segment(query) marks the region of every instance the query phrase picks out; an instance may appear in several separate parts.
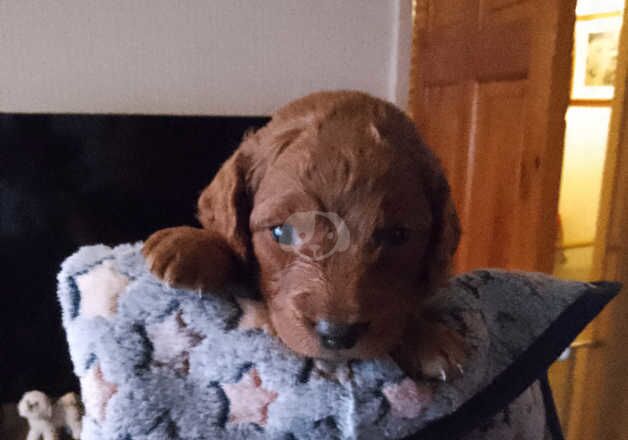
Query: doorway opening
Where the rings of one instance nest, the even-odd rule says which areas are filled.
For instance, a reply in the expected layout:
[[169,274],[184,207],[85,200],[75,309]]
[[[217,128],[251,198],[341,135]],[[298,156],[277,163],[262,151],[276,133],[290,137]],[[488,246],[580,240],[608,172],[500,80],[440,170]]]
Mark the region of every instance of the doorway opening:
[[[577,0],[574,38],[572,83],[569,106],[566,115],[566,123],[563,162],[559,197],[558,216],[559,228],[554,269],[554,275],[566,279],[589,281],[593,279],[594,252],[607,145],[612,109],[619,39],[625,0]],[[575,384],[585,379],[577,376],[576,362],[580,356],[586,356],[586,351],[598,346],[593,329],[595,323],[583,333],[550,369],[550,377],[561,422],[568,438],[570,421],[574,415],[572,409],[579,404],[574,394]]]
[[557,257],[553,274],[563,278],[589,281],[591,276],[597,217],[599,210],[600,194],[612,104],[619,35],[621,29],[624,0],[578,0],[574,40],[572,84],[570,102],[566,115],[566,125],[563,164],[558,208],[560,228]]

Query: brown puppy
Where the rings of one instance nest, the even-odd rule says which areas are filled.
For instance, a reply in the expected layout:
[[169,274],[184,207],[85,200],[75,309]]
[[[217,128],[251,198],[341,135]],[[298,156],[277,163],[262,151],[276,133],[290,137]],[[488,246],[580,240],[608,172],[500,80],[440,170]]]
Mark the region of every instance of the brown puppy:
[[174,286],[213,291],[241,276],[244,271],[255,275],[275,332],[290,349],[307,356],[326,359],[369,358],[391,353],[409,375],[445,378],[461,370],[464,353],[461,337],[438,322],[438,317],[426,309],[426,302],[447,278],[449,266],[459,239],[459,226],[446,179],[437,160],[421,141],[410,118],[390,104],[359,92],[318,92],[291,103],[276,112],[266,126],[247,137],[200,196],[197,215],[204,228],[176,227],[156,232],[145,243],[144,252],[152,272]]

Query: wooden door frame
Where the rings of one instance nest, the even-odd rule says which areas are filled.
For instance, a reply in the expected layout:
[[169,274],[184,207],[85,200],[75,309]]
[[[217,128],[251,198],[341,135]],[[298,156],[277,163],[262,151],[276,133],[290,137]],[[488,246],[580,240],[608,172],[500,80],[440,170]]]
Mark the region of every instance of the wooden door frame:
[[[552,273],[554,268],[555,246],[558,230],[558,201],[564,149],[564,138],[566,123],[565,116],[568,108],[571,88],[572,70],[572,56],[575,21],[576,0],[538,1],[539,8],[554,2],[555,7],[549,7],[547,14],[541,14],[542,21],[538,23],[538,31],[533,32],[532,54],[543,54],[532,59],[529,80],[534,81],[536,77],[551,77],[551,82],[541,95],[534,96],[535,101],[527,121],[530,132],[534,133],[534,138],[528,140],[539,147],[535,155],[532,151],[524,158],[523,173],[540,173],[542,177],[539,184],[531,185],[527,188],[530,192],[528,199],[530,203],[529,212],[535,212],[535,217],[531,220],[536,223],[531,229],[541,236],[539,242],[548,244],[537,249],[530,249],[529,253],[534,255],[530,269]],[[543,34],[542,29],[556,28],[553,40]],[[539,49],[549,44],[553,49],[552,53]],[[539,124],[545,121],[546,125],[539,129]]]
[[[581,350],[577,355],[574,368],[574,381],[567,430],[570,439],[577,440],[624,438],[628,432],[628,402],[624,399],[628,391],[628,355],[624,346],[628,340],[628,298],[625,291],[614,301],[586,331],[586,338],[596,342],[595,346]],[[618,280],[628,286],[628,240],[625,235],[628,227],[628,11],[625,7],[619,47],[615,89],[604,170],[594,250],[592,278]]]

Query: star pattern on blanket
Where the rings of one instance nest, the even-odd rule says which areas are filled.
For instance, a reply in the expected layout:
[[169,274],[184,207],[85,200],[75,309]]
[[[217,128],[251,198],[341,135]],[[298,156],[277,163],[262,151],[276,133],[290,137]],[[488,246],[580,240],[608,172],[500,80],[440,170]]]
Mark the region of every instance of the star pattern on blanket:
[[109,319],[117,313],[117,305],[119,296],[126,288],[129,283],[129,278],[118,271],[112,260],[106,260],[86,272],[86,273],[76,276],[75,281],[77,286],[81,293],[80,314],[85,317],[90,317],[101,316]]
[[[547,305],[561,311],[582,295],[566,289],[596,289],[593,285],[575,284],[570,287],[542,278],[530,288],[525,275],[482,272],[469,274],[452,281],[450,294],[454,300],[446,322],[469,337],[474,362],[465,376],[466,383],[440,384],[410,380],[396,367],[390,370],[389,362],[355,362],[350,380],[339,380],[337,372],[317,362],[277,351],[276,344],[268,345],[268,337],[262,334],[268,317],[254,302],[242,304],[237,296],[199,295],[170,288],[159,283],[141,265],[141,244],[132,249],[103,253],[96,262],[92,251],[84,259],[71,261],[60,275],[60,296],[69,343],[80,379],[85,407],[86,436],[107,433],[109,438],[154,437],[191,439],[200,437],[219,438],[235,435],[244,438],[274,436],[287,439],[362,436],[383,437],[385,432],[409,433],[409,429],[447,414],[492,376],[491,362],[510,362],[500,350],[493,359],[492,341],[501,350],[524,350],[528,345],[498,338],[491,332],[509,324],[518,313],[502,301],[502,294],[512,292],[535,301],[556,290],[565,292]],[[519,425],[521,419],[532,428],[544,428],[545,413],[539,387],[530,400],[509,403],[489,425],[481,426],[497,438],[514,437],[497,431]],[[96,280],[110,275],[116,278],[101,296],[95,295],[82,302],[94,289],[104,289]],[[349,407],[341,401],[347,389],[357,397]],[[526,313],[545,312],[543,304],[533,302]],[[501,299],[494,308],[485,310],[482,301],[491,301]],[[549,314],[539,322],[551,323],[554,315]],[[134,291],[123,293],[130,285]],[[521,296],[513,296],[519,305]]]
[[153,364],[158,367],[165,367],[170,368],[183,375],[187,375],[189,368],[189,355],[192,348],[200,344],[204,337],[200,334],[192,330],[183,319],[182,313],[180,310],[165,319],[161,322],[147,326],[146,329],[147,334],[151,341],[153,348]]
[[105,379],[100,364],[95,364],[81,379],[81,391],[86,413],[100,421],[104,421],[106,416],[106,409],[110,400],[117,391],[117,386]]
[[410,378],[406,378],[399,383],[386,385],[382,390],[390,404],[393,415],[399,417],[408,419],[418,417],[432,400],[432,389],[426,386],[418,384]]
[[228,422],[233,424],[254,423],[260,426],[265,426],[268,416],[268,409],[270,404],[275,401],[278,395],[276,392],[266,389],[262,386],[262,381],[257,370],[254,367],[244,374],[238,382],[230,384],[223,384],[222,387],[229,401],[229,415]]

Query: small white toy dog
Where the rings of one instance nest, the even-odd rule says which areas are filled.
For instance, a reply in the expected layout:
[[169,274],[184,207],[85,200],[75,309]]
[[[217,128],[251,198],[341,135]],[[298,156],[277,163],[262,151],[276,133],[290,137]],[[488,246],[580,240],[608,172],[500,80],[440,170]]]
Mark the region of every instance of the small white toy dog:
[[27,392],[24,394],[18,405],[18,411],[19,415],[27,419],[29,424],[29,432],[26,440],[39,440],[41,437],[44,440],[59,440],[57,429],[67,427],[73,439],[79,439],[81,430],[81,416],[80,405],[78,397],[75,393],[67,393],[56,401],[53,406],[50,399],[45,393],[36,390]]

